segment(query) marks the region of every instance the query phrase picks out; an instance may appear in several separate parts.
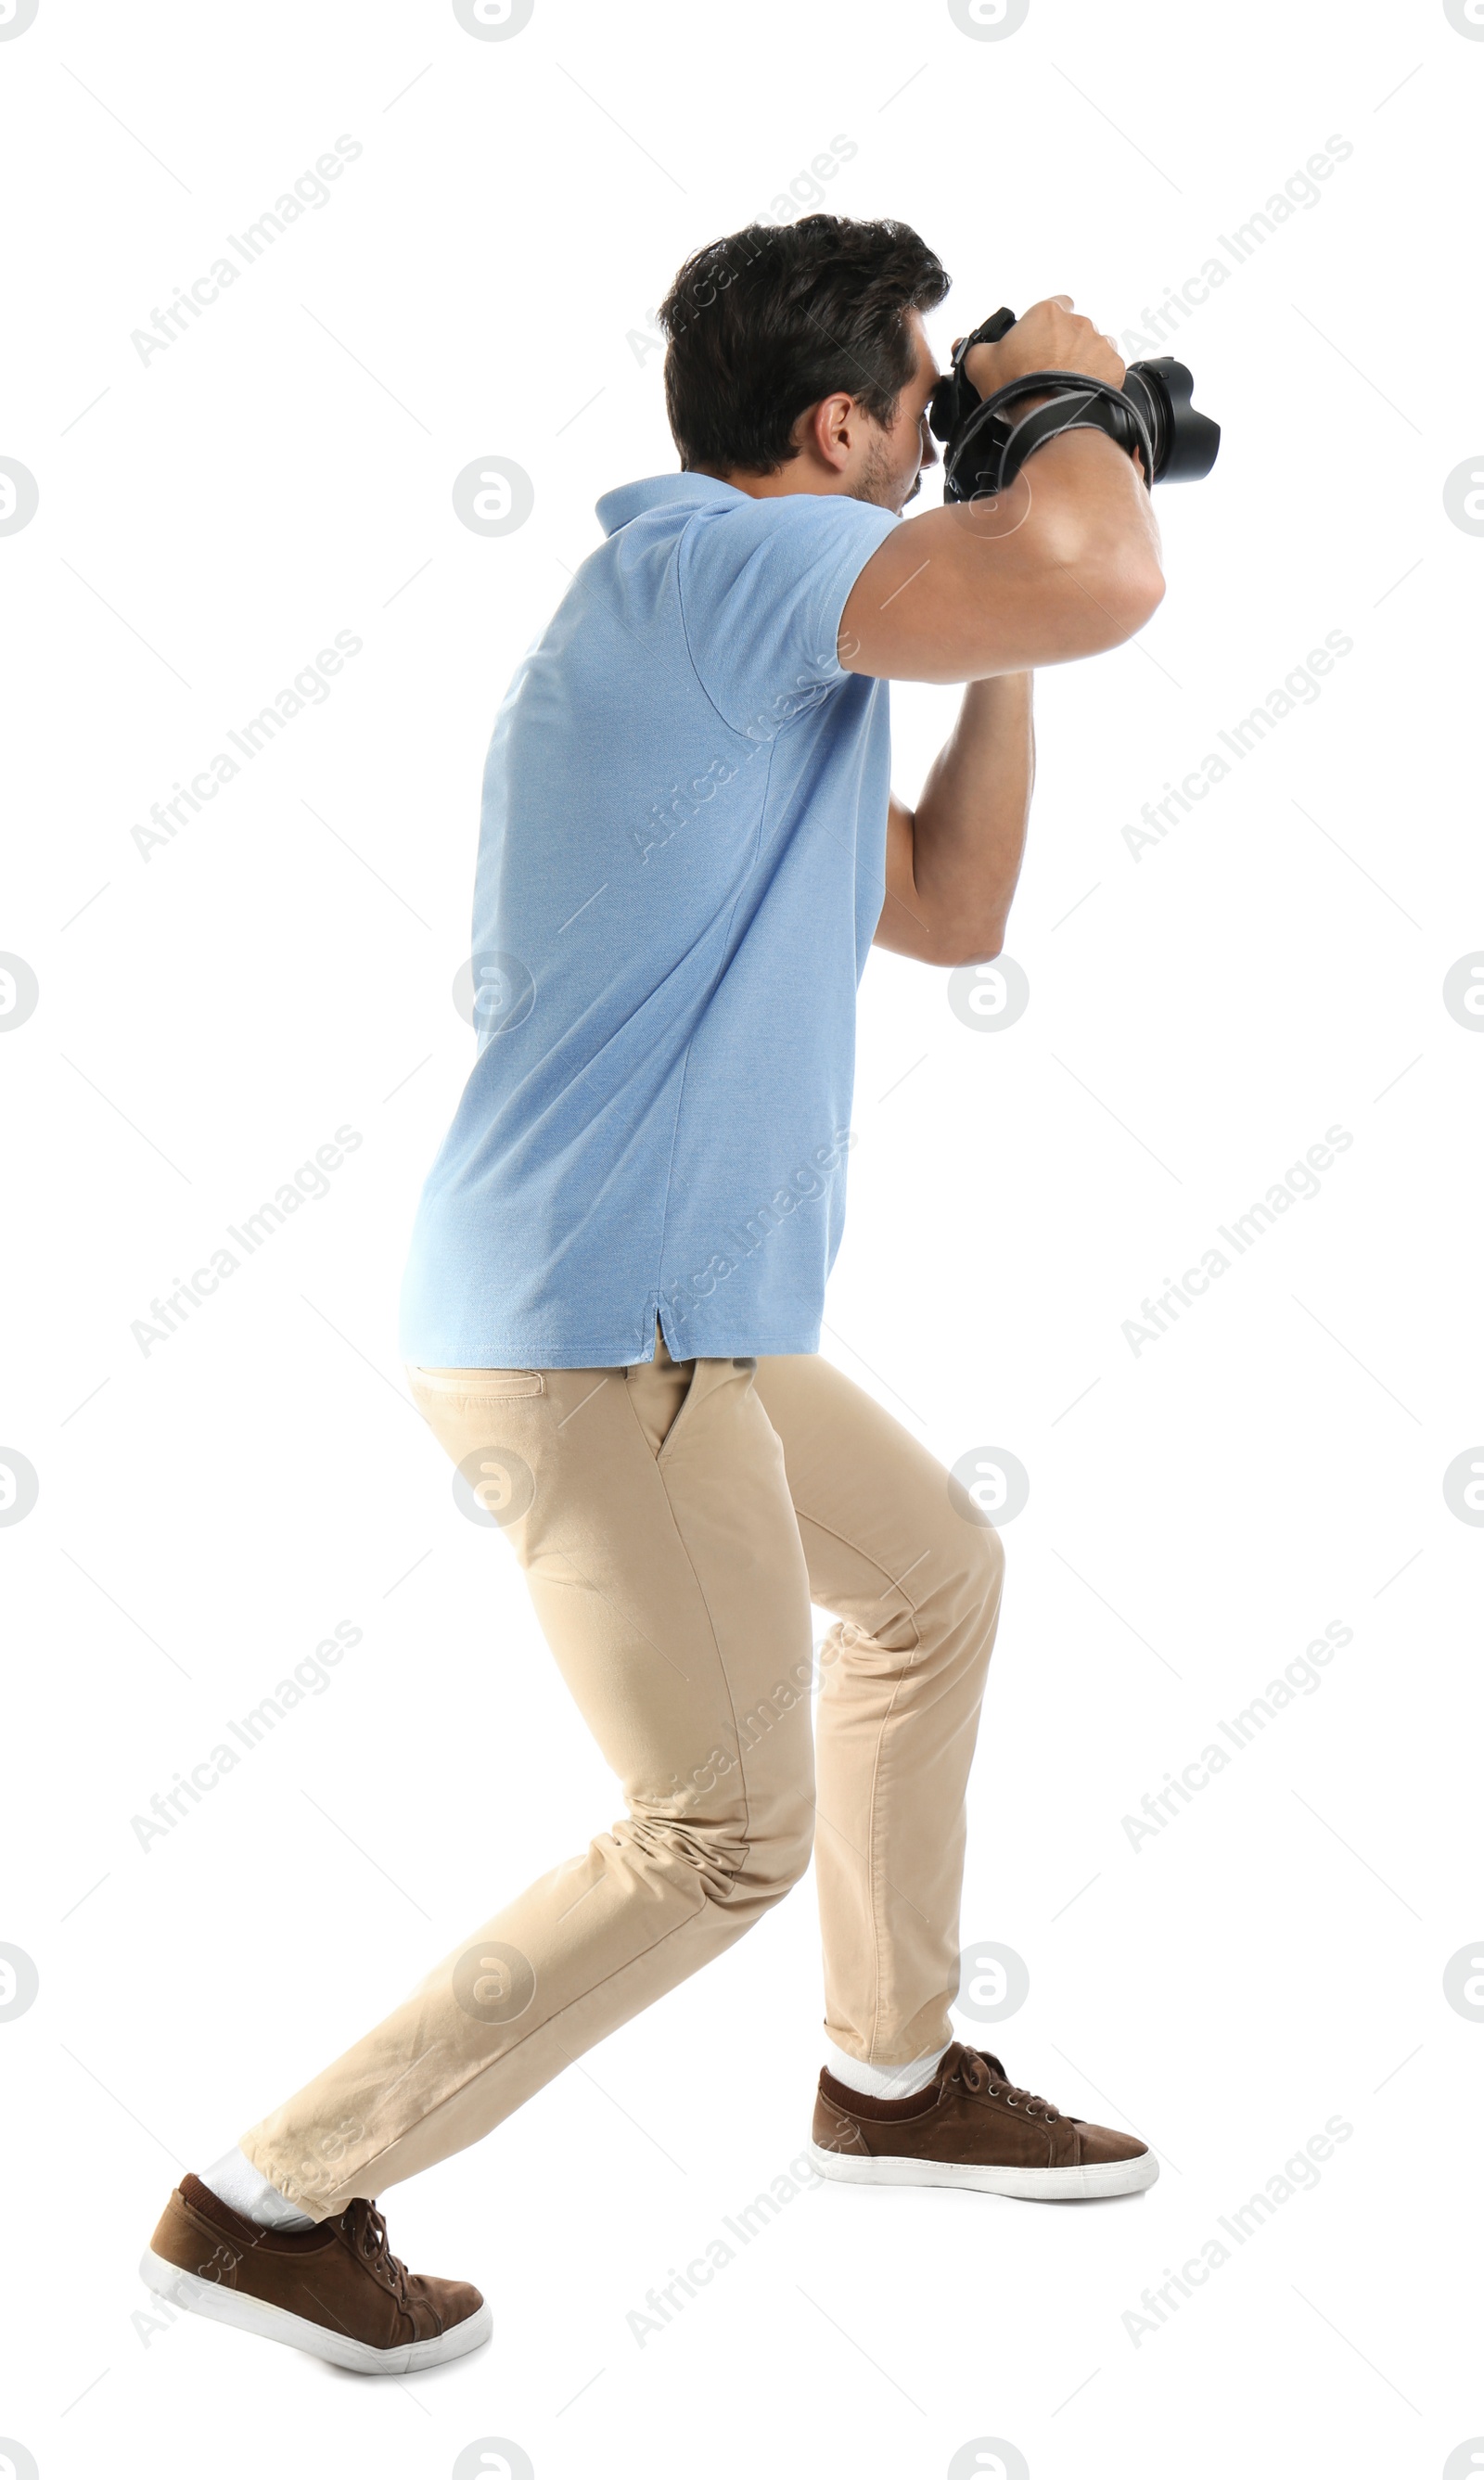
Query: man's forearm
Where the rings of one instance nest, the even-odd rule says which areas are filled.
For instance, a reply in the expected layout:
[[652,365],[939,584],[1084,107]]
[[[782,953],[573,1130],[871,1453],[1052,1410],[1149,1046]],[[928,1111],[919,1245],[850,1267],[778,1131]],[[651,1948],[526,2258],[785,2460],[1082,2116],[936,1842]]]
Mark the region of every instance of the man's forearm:
[[936,964],[986,961],[999,952],[1023,859],[1034,772],[1031,672],[977,680],[967,686],[952,734],[934,762],[914,813],[894,806],[887,875],[887,898],[876,936],[878,943]]

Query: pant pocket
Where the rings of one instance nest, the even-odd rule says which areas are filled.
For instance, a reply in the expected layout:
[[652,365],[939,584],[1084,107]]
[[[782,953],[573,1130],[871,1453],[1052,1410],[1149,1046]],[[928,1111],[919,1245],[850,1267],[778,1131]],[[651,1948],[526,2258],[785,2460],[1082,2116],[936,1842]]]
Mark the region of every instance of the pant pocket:
[[629,1399],[651,1452],[660,1462],[695,1388],[696,1377],[703,1364],[696,1362],[657,1361],[630,1365],[627,1373]]
[[407,1369],[408,1383],[414,1395],[425,1394],[438,1401],[466,1400],[473,1402],[537,1396],[547,1392],[544,1374],[538,1369],[430,1369],[414,1366]]

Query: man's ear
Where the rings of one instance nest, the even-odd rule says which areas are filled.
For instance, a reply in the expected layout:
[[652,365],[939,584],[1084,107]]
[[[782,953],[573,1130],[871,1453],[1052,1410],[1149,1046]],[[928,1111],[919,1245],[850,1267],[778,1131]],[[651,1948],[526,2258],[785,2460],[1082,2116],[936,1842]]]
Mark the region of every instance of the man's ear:
[[853,400],[845,392],[838,392],[820,402],[814,409],[810,420],[811,435],[817,451],[824,461],[837,470],[845,464],[849,453],[851,426],[861,417]]

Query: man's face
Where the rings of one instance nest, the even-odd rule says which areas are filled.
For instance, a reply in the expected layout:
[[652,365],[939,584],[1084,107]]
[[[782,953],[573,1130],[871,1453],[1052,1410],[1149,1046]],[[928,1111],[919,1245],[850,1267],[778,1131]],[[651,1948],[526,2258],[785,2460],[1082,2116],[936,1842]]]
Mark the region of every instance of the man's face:
[[926,338],[920,312],[907,314],[916,350],[916,370],[898,399],[896,419],[889,427],[869,421],[867,442],[858,476],[849,484],[849,495],[899,513],[921,489],[922,471],[939,462],[937,448],[927,424],[926,405],[940,374]]

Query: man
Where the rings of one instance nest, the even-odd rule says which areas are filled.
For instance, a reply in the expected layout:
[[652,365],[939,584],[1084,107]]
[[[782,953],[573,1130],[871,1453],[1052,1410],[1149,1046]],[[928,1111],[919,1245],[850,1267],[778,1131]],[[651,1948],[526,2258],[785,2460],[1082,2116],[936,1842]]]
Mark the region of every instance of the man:
[[[1064,2116],[951,2035],[967,1778],[1001,1596],[1001,1544],[919,1444],[817,1353],[824,1283],[840,1239],[850,1113],[855,994],[871,941],[942,968],[998,954],[1022,856],[1032,770],[1031,670],[1125,641],[1161,599],[1158,538],[1138,467],[1101,433],[1054,437],[1002,499],[900,518],[935,455],[925,415],[937,370],[922,325],[949,278],[910,228],[814,215],[790,227],[751,227],[696,254],[664,303],[666,404],[683,470],[610,492],[597,505],[605,535],[516,675],[497,719],[486,772],[474,923],[479,1056],[420,1205],[403,1312],[410,1388],[481,1512],[507,1533],[563,1675],[626,1794],[627,1816],[473,1932],[393,2013],[171,2198],[143,2270],[176,2301],[354,2366],[396,2372],[456,2356],[486,2338],[490,2314],[472,2286],[406,2275],[370,2196],[484,2135],[571,2060],[737,1940],[816,1861],[823,1943],[826,2043],[811,2154],[826,2176],[1057,2198],[1147,2186],[1158,2165],[1137,2139]],[[966,359],[980,395],[1040,369],[1124,379],[1113,345],[1057,296]],[[888,680],[967,684],[955,727],[913,813],[889,794]],[[836,1614],[811,1734],[812,1600]]]

